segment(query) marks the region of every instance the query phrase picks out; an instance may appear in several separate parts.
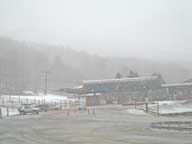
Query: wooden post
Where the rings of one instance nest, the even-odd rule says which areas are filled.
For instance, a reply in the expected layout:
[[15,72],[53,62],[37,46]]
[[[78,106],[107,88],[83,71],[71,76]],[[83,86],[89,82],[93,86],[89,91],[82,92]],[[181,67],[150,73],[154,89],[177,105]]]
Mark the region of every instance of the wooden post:
[[80,98],[78,98],[78,108],[80,105]]
[[2,118],[2,114],[1,107],[0,108],[0,118]]
[[97,114],[96,113],[96,111],[94,107],[93,109],[93,115]]
[[9,108],[7,106],[7,117],[9,117]]
[[19,97],[19,105],[21,103],[20,96]]
[[62,100],[60,100],[60,108],[62,108]]
[[4,97],[2,97],[2,106],[4,106]]
[[146,103],[146,112],[148,112],[148,103]]
[[173,99],[173,89],[169,88],[168,89],[171,102]]
[[159,102],[157,102],[157,115],[159,115]]
[[121,92],[121,105],[123,105],[123,94]]

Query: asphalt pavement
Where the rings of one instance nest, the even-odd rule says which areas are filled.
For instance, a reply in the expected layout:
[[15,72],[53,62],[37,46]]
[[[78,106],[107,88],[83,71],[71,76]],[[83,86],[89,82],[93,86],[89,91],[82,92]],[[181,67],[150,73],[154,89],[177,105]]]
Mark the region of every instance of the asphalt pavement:
[[143,114],[137,115],[128,113],[125,107],[115,106],[106,106],[102,107],[90,108],[89,111],[84,111],[80,112],[74,111],[62,111],[41,113],[38,115],[32,115],[18,116],[7,118],[0,119],[0,144],[192,144],[192,132],[184,132],[164,130],[155,130],[150,128],[151,121],[152,122],[177,120],[178,121],[188,121],[192,120],[191,116],[185,117],[180,116],[178,117],[170,117],[160,116],[160,117],[147,114]]

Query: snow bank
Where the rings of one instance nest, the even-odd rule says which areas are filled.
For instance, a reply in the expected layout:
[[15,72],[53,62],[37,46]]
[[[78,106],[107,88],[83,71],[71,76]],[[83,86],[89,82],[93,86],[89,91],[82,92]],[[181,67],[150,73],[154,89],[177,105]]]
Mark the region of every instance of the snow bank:
[[129,113],[129,114],[142,115],[146,115],[146,114],[143,110],[133,109],[128,109],[125,111]]
[[[12,116],[20,114],[19,113],[17,109],[8,108],[10,109],[8,109],[9,111],[9,116]],[[7,108],[5,107],[1,107],[2,116],[5,117],[7,117]]]
[[159,110],[160,114],[164,114],[175,113],[192,112],[192,106],[191,104],[187,104],[187,102],[185,101],[162,101],[158,102],[159,104]]
[[192,106],[179,104],[173,104],[169,105],[164,105],[160,106],[160,112],[161,114],[176,113],[191,112],[192,112]]
[[2,96],[5,98],[9,98],[13,100],[17,99],[21,99],[22,101],[22,99],[33,100],[38,100],[36,101],[41,100],[39,101],[44,100],[47,102],[51,102],[55,101],[53,102],[62,101],[73,101],[76,99],[71,99],[67,98],[67,96],[56,95],[52,94],[43,95],[39,94],[41,95],[26,96],[22,95],[6,95]]

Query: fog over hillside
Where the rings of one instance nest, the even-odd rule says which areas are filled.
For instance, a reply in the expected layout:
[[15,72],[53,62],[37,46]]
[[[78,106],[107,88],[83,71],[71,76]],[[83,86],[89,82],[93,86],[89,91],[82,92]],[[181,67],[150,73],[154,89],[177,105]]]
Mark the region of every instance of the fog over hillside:
[[192,63],[189,61],[163,61],[165,60],[160,61],[156,61],[147,59],[131,58],[111,58],[112,61],[118,63],[118,64],[122,64],[127,66],[127,68],[132,69],[138,72],[139,72],[140,75],[149,75],[154,72],[157,72],[162,74],[164,78],[167,83],[172,83],[183,82],[183,80],[190,78],[192,75],[192,70],[190,66]]
[[122,73],[123,76],[127,76],[130,70],[138,72],[140,76],[150,76],[154,72],[161,73],[163,77],[167,83],[177,82],[181,82],[192,77],[192,70],[190,67],[190,62],[181,63],[170,62],[152,61],[152,60],[133,58],[105,57],[89,54],[84,51],[76,51],[69,47],[54,45],[38,44],[30,42],[26,42],[18,41],[3,37],[1,37],[0,40],[0,74],[1,82],[5,82],[13,89],[29,89],[38,90],[43,89],[44,85],[44,72],[48,70],[48,89],[56,89],[78,85],[82,80],[95,79],[107,79],[114,78],[116,73],[118,72]]

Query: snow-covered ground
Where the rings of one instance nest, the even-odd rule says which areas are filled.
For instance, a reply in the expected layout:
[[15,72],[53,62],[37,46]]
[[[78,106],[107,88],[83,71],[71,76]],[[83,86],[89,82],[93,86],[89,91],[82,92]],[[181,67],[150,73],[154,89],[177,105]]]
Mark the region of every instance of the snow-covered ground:
[[[157,109],[158,107],[157,103],[159,104],[159,112],[161,114],[166,114],[179,113],[192,112],[192,101],[161,101],[157,102],[156,102],[152,104],[150,104],[149,102],[148,107],[149,112],[152,112],[157,113],[158,111]],[[145,109],[146,109],[146,105],[145,104],[143,105],[137,106],[137,109],[131,108],[130,108],[125,111],[131,114],[139,115],[143,115],[146,114]]]
[[77,106],[79,102],[81,105],[86,103],[81,100],[73,98],[69,98],[66,96],[51,94],[47,94],[46,96],[42,94],[37,94],[39,95],[1,95],[0,98],[0,104],[3,118],[7,116],[7,106],[9,109],[9,116],[15,115],[19,114],[17,109],[20,105],[25,104],[34,104],[36,105],[41,104],[45,104],[56,105],[61,107],[65,107],[65,108],[73,106]]
[[4,107],[15,108],[17,109],[20,105],[25,104],[32,104],[36,105],[41,104],[45,104],[56,105],[62,107],[71,107],[76,106],[81,103],[84,104],[86,102],[82,103],[82,100],[75,98],[69,98],[66,96],[51,94],[47,94],[46,96],[42,94],[37,94],[39,95],[1,95],[0,98],[0,105]]
[[[8,111],[8,116],[11,116],[19,114],[18,110],[14,108],[9,108]],[[1,107],[2,117],[7,117],[7,107]]]
[[173,102],[169,102],[165,103],[167,102],[162,102],[161,104],[161,101],[159,105],[160,111],[158,111],[162,114],[175,113],[191,112],[192,112],[192,103],[187,103],[187,101],[171,101]]
[[127,113],[137,115],[146,115],[146,113],[142,110],[131,108],[130,108],[126,110]]
[[15,98],[26,99],[35,100],[33,99],[38,100],[46,100],[48,102],[56,101],[65,100],[71,100],[73,99],[69,99],[65,96],[56,95],[52,94],[43,95],[39,94],[41,95],[28,96],[24,96],[20,95],[22,96],[14,95],[9,96],[12,98]]
[[75,99],[69,98],[66,96],[64,96],[52,94],[42,95],[44,94],[40,94],[36,95],[26,95],[28,96],[24,95],[3,95],[1,96],[1,100],[2,104],[4,101],[5,103],[8,102],[12,102],[16,103],[14,102],[25,103],[41,102],[42,102],[42,101],[47,103],[54,102],[67,102],[71,101],[72,102],[77,100]]
[[[12,108],[17,108],[20,104],[27,103],[37,103],[35,104],[42,103],[59,103],[57,104],[64,103],[68,103],[68,105],[69,107],[69,103],[72,102],[79,101],[80,103],[78,104],[82,105],[86,105],[85,100],[81,99],[69,98],[66,96],[59,95],[53,94],[47,94],[46,96],[42,94],[37,94],[39,95],[35,95],[29,96],[31,95],[26,96],[22,95],[2,95],[0,98],[0,103],[1,105],[5,104],[4,105],[9,107]],[[160,114],[179,113],[188,112],[192,112],[192,101],[160,101],[154,103],[159,103],[159,112]],[[141,110],[136,109],[132,108],[134,109],[128,109],[127,112],[133,114],[145,114],[145,112]],[[157,111],[157,104],[150,105],[149,103],[149,110]],[[11,112],[11,109],[10,110],[10,115],[15,111],[14,109],[12,110],[13,112]],[[143,104],[143,109],[145,109],[145,107]],[[2,110],[5,112],[7,111]]]
[[[192,112],[192,101],[160,101],[158,102],[159,104],[159,113],[162,114],[177,113]],[[156,107],[158,106],[155,105],[151,106],[151,108],[155,109],[155,107],[158,108]],[[150,105],[149,108],[150,109]]]

